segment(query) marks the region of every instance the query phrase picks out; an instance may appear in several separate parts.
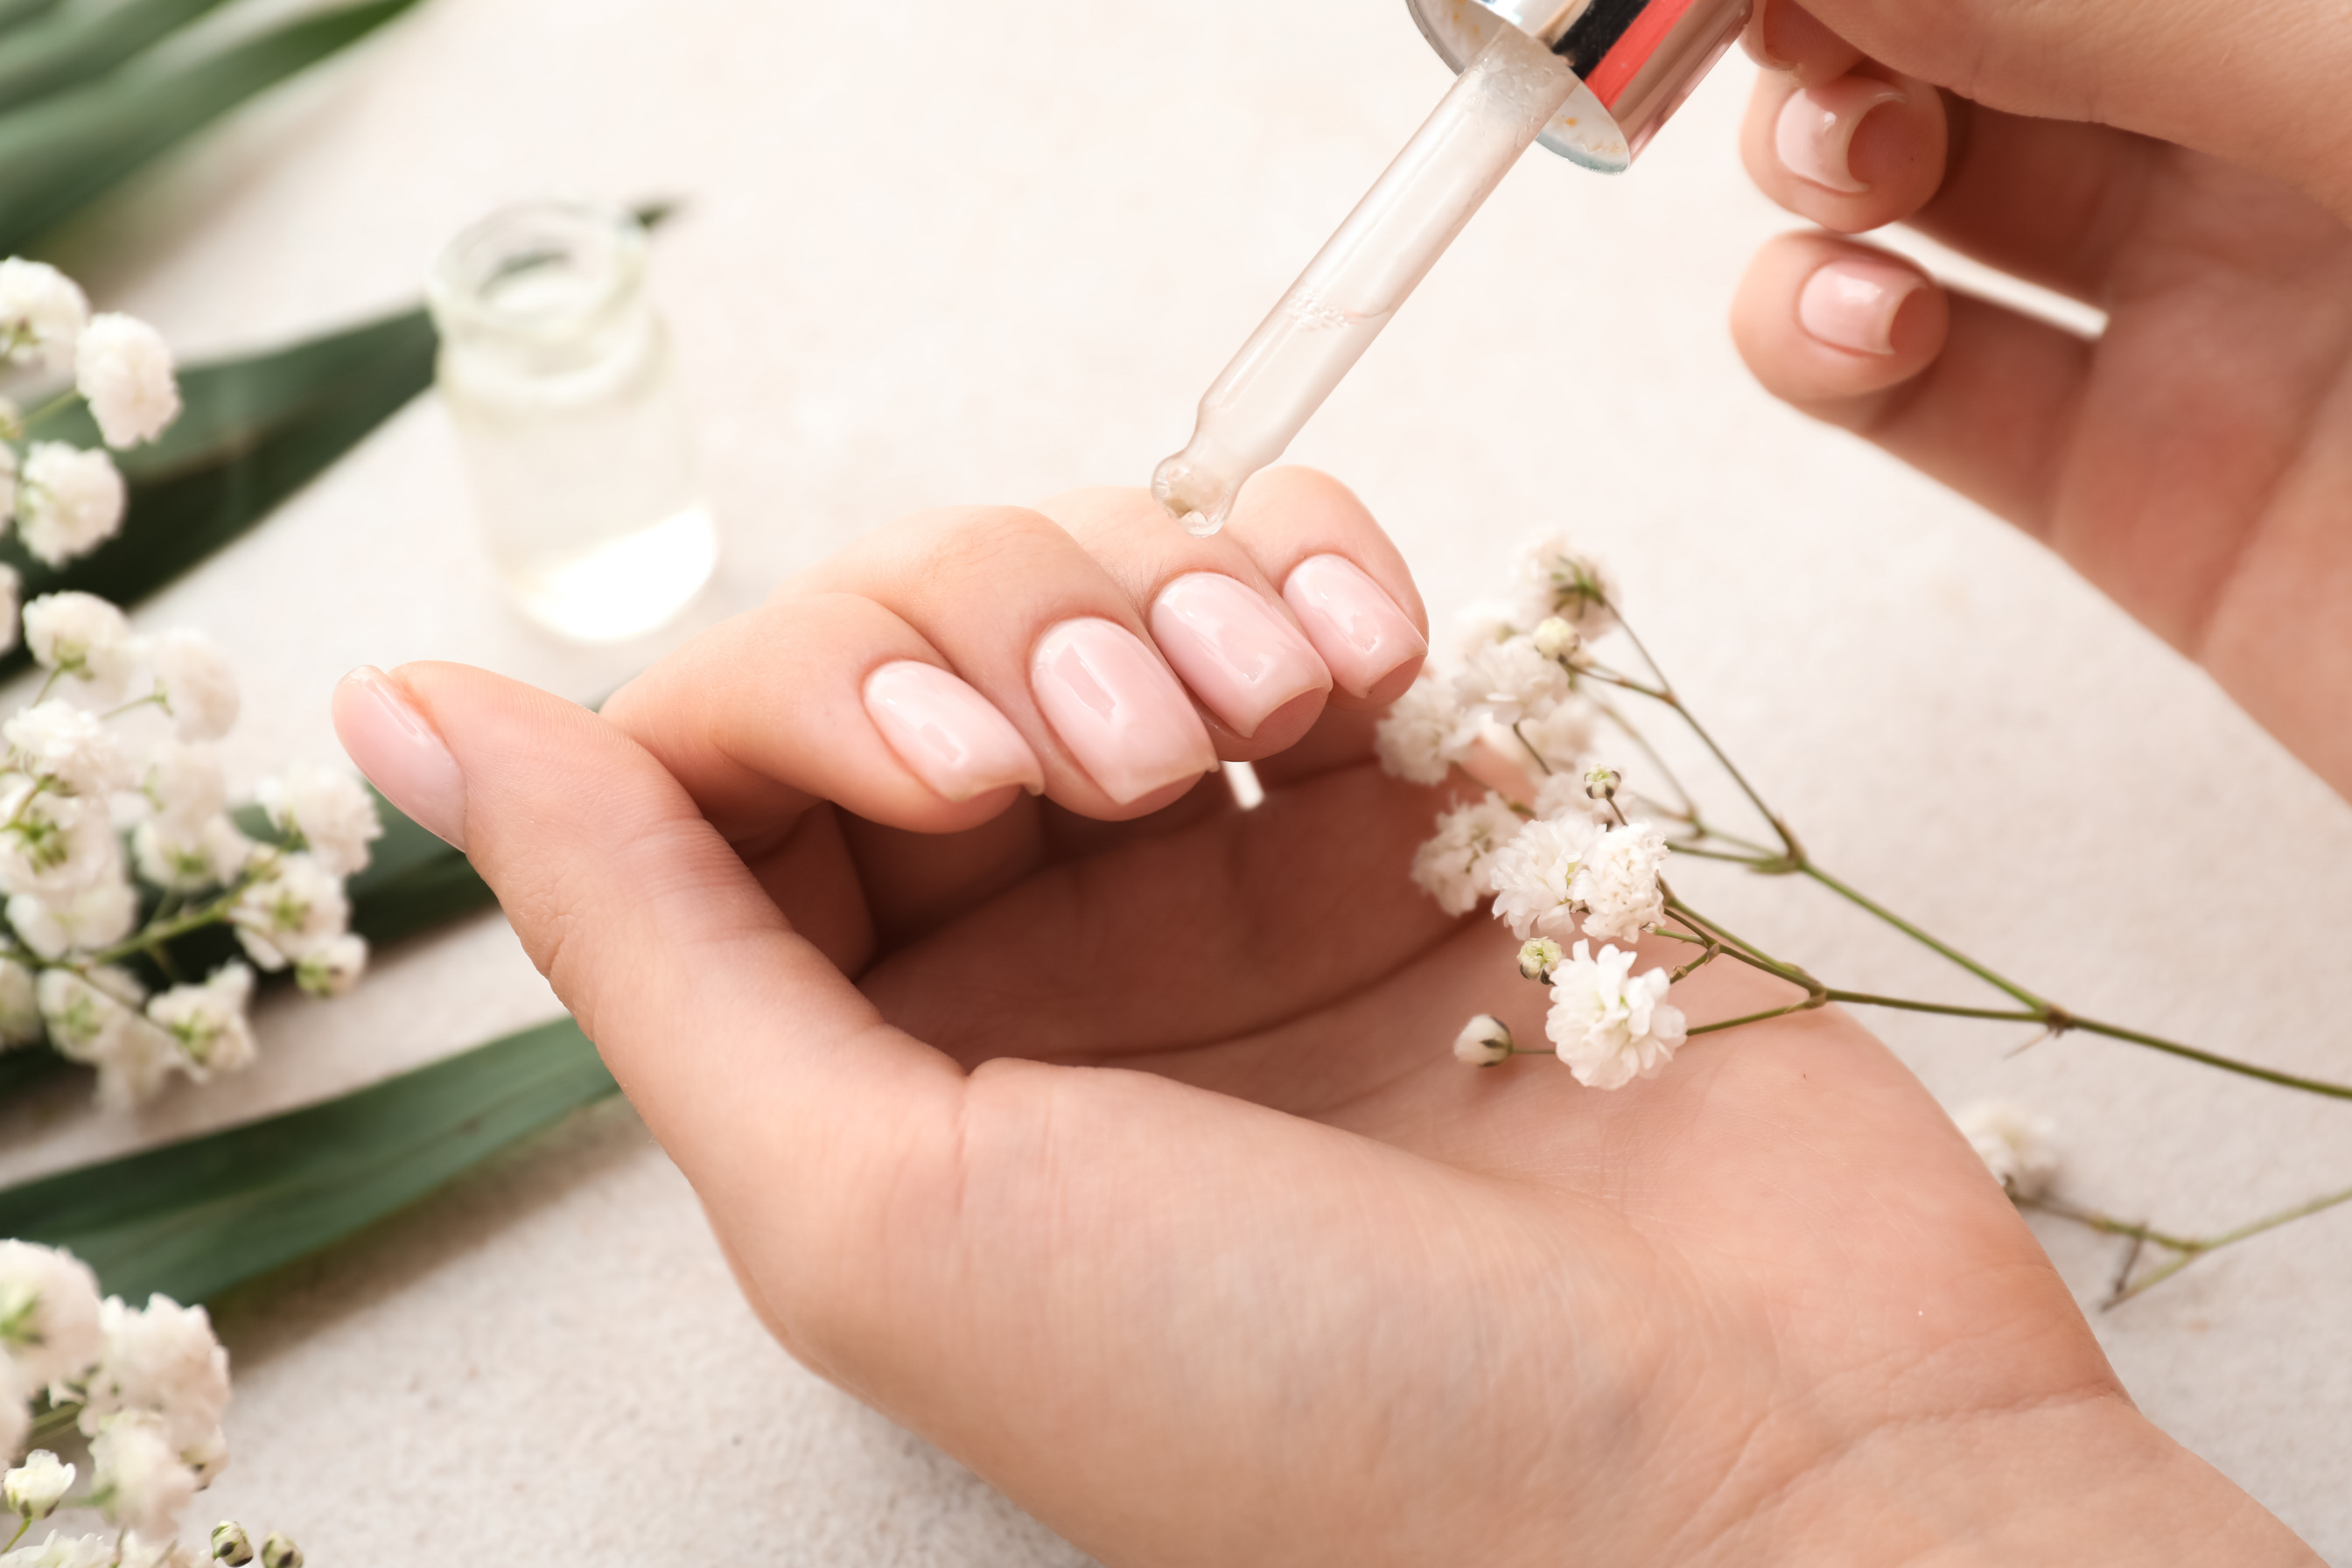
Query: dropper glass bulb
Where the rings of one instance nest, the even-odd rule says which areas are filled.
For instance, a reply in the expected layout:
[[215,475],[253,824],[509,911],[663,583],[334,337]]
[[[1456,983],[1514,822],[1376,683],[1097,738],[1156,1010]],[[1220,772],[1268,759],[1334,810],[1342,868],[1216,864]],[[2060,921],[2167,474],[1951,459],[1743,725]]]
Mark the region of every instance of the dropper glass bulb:
[[1559,58],[1514,26],[1506,26],[1464,69],[1440,105],[1209,389],[1190,445],[1158,467],[1153,493],[1195,535],[1211,535],[1224,524],[1244,481],[1280,457],[1580,84]]

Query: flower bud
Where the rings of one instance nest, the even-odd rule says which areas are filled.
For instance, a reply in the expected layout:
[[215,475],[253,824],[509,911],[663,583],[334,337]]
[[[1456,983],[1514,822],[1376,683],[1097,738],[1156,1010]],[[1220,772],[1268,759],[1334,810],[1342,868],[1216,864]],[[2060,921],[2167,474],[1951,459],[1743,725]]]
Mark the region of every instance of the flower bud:
[[253,1561],[255,1553],[248,1536],[241,1525],[233,1521],[220,1522],[213,1530],[210,1540],[212,1559],[231,1568],[243,1568]]
[[28,1455],[21,1465],[8,1470],[0,1481],[0,1499],[5,1499],[5,1507],[29,1523],[39,1521],[53,1511],[72,1484],[77,1468],[60,1462],[55,1454],[46,1450],[37,1450]]
[[1479,1016],[1469,1021],[1454,1043],[1454,1053],[1458,1061],[1479,1067],[1493,1067],[1509,1059],[1513,1052],[1513,1041],[1510,1030],[1499,1020],[1489,1016]]
[[1565,960],[1564,952],[1559,943],[1549,938],[1538,938],[1527,942],[1520,950],[1518,960],[1519,972],[1526,979],[1549,984],[1552,974]]
[[1588,772],[1585,777],[1586,792],[1591,798],[1599,801],[1613,800],[1621,784],[1620,774],[1603,766],[1595,766]]
[[1533,635],[1536,648],[1545,658],[1556,661],[1566,660],[1580,649],[1582,638],[1573,626],[1565,619],[1555,616],[1545,620],[1538,626]]
[[264,1540],[259,1557],[264,1568],[301,1568],[303,1560],[301,1552],[293,1541],[281,1533],[272,1532]]

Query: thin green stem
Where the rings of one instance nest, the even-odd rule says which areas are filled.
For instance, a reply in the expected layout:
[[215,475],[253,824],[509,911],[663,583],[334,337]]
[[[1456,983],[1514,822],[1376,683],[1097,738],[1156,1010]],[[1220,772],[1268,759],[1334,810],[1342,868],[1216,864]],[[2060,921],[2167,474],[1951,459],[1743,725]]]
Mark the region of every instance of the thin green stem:
[[78,390],[69,387],[56,395],[28,413],[22,415],[22,425],[28,433],[37,426],[69,406],[81,396]]
[[1519,722],[1516,721],[1509,726],[1511,733],[1517,738],[1538,768],[1548,776],[1555,772],[1536,746],[1526,737]]
[[1927,1002],[1834,989],[1825,993],[1830,1000],[1849,1005],[1868,1006],[1974,1019],[2049,1025],[2053,1021],[2042,1012],[1979,1008]]
[[2281,1086],[2336,1099],[2352,1100],[2352,1087],[2263,1068],[2157,1037],[2090,1019],[2062,1014],[2063,1024],[2053,1024],[2053,1027],[2078,1029]]
[[2352,1203],[2352,1187],[2305,1201],[2217,1235],[2199,1237],[2183,1237],[2046,1197],[2018,1200],[2020,1206],[2053,1215],[2096,1231],[2162,1247],[2176,1255],[2136,1279],[2122,1278],[2106,1305],[2111,1308],[2152,1289],[2206,1256],[2302,1219]]
[[129,700],[100,715],[101,721],[109,721],[127,714],[147,705],[166,706],[164,692],[159,689],[142,698]]
[[1706,832],[1696,798],[1644,735],[1614,706],[1602,698],[1591,697],[1594,706],[1623,733],[1627,736],[1681,802],[1680,817],[1696,830]]
[[30,1529],[33,1522],[32,1518],[26,1516],[20,1516],[20,1522],[16,1530],[9,1538],[5,1546],[0,1546],[0,1553],[4,1553],[13,1549]]
[[1824,1004],[1818,994],[1782,1007],[1688,1029],[1687,1035],[1692,1037],[1732,1029],[1816,1009]]
[[2049,1010],[2052,1004],[1939,940],[1806,860],[1799,868],[1802,874],[1873,915],[1963,969],[2032,1008]]

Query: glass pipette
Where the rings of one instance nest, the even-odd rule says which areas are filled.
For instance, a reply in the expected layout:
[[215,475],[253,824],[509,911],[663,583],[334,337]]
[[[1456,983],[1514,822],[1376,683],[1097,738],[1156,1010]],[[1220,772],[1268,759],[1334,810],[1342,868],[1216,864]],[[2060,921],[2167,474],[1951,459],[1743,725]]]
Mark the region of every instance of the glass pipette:
[[1578,89],[1580,80],[1559,57],[1516,26],[1504,26],[1470,61],[1435,110],[1208,391],[1190,445],[1159,466],[1153,493],[1195,535],[1209,535],[1222,527],[1244,480],[1277,459],[1503,179]]

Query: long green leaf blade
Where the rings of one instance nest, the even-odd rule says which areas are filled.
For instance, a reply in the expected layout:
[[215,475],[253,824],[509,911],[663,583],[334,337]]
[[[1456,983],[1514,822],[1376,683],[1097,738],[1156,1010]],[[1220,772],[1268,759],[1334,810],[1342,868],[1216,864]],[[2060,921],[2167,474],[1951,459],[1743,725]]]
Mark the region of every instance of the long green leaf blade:
[[33,22],[55,9],[60,0],[0,0],[0,32]]
[[132,68],[0,117],[0,255],[15,251],[188,135],[270,86],[346,47],[408,8],[415,0],[373,0],[303,17],[184,65],[150,69]]
[[157,1290],[185,1303],[203,1300],[359,1231],[572,1111],[618,1091],[578,1026],[565,1019],[505,1038],[334,1100],[192,1141],[0,1191],[0,1234],[66,1247],[95,1268],[105,1289],[136,1301]]
[[113,5],[81,4],[51,12],[37,22],[0,37],[0,102],[14,111],[44,97],[90,81],[223,4],[225,0],[127,0]]

